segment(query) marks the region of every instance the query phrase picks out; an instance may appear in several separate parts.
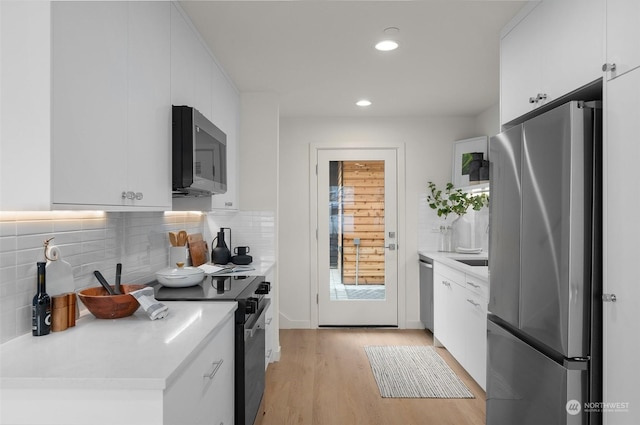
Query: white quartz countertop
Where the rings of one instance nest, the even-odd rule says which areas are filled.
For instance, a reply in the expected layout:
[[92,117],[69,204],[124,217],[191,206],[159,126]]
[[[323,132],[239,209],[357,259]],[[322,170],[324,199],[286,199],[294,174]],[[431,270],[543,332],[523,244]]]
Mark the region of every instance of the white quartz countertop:
[[456,259],[474,259],[487,260],[488,258],[487,253],[471,254],[466,254],[451,252],[441,252],[425,251],[419,250],[419,255],[426,257],[460,271],[466,274],[488,281],[488,267],[482,266],[472,266],[456,261]]
[[224,321],[233,315],[238,303],[232,302],[203,303],[199,302],[167,302],[169,313],[165,318],[152,321],[141,307],[130,317],[109,320],[97,319],[89,313],[79,319],[73,328],[39,337],[27,334],[0,345],[0,388],[42,388],[164,389],[197,352],[197,348],[206,343]]

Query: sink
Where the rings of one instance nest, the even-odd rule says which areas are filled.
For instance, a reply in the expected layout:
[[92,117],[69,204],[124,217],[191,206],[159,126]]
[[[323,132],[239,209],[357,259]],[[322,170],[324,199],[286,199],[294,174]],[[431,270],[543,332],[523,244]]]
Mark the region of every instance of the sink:
[[488,265],[488,260],[484,259],[456,259],[454,260],[470,266],[480,266],[487,267]]

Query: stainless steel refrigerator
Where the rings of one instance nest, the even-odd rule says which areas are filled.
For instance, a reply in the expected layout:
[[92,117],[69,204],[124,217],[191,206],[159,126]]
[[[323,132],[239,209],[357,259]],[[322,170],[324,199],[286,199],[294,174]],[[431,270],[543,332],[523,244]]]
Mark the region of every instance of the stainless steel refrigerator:
[[489,268],[490,292],[488,323],[487,389],[487,425],[538,425],[571,424],[594,425],[602,422],[597,403],[601,401],[601,334],[602,330],[601,307],[601,113],[597,103],[572,101],[546,112],[509,129],[490,139],[490,235]]

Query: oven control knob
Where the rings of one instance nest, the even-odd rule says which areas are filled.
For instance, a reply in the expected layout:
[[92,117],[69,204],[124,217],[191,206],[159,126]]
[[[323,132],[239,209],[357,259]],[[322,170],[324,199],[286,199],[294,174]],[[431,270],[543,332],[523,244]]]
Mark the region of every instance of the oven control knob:
[[254,314],[257,312],[258,308],[258,301],[260,301],[256,298],[248,298],[246,302],[245,309],[245,313],[248,314]]
[[261,282],[255,292],[257,294],[267,294],[270,292],[271,286],[270,282]]

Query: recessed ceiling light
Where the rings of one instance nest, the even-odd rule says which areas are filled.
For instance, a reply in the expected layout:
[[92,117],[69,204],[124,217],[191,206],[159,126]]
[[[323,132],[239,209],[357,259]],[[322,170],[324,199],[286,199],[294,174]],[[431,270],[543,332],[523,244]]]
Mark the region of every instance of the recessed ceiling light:
[[358,100],[360,101],[356,102],[356,105],[362,107],[370,106],[372,103],[371,101],[364,99],[362,100]]
[[392,40],[385,40],[381,41],[375,45],[375,48],[380,51],[390,51],[394,50],[398,48],[398,43]]
[[384,39],[376,44],[375,48],[380,51],[391,51],[397,49],[399,45],[398,44],[397,39],[399,32],[399,28],[395,27],[388,27],[383,30]]

